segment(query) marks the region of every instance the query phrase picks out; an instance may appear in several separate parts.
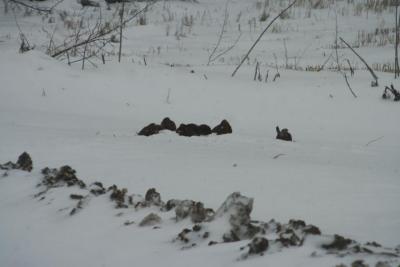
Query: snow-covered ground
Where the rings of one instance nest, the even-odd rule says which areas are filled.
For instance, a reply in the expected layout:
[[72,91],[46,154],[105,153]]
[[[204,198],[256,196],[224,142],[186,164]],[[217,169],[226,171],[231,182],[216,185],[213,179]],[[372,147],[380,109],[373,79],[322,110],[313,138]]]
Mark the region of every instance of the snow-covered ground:
[[[186,251],[173,241],[181,230],[192,225],[190,221],[172,222],[173,212],[158,213],[164,219],[159,229],[137,226],[141,219],[157,209],[115,209],[107,195],[91,198],[83,210],[73,216],[68,215],[76,202],[68,198],[71,193],[82,193],[76,187],[51,189],[43,201],[33,196],[40,192],[41,169],[69,165],[77,171],[77,176],[88,185],[99,180],[106,186],[126,187],[129,193],[144,194],[148,188],[156,188],[164,201],[175,198],[200,201],[215,211],[230,193],[237,191],[255,200],[251,219],[265,221],[272,219],[285,223],[290,219],[301,219],[318,226],[325,235],[339,234],[362,243],[372,240],[392,248],[400,245],[400,127],[398,121],[399,103],[380,99],[384,86],[392,83],[399,89],[400,84],[391,74],[378,72],[380,87],[370,88],[371,76],[366,70],[358,70],[348,79],[358,98],[353,98],[341,74],[334,71],[309,72],[283,69],[285,63],[283,39],[286,39],[290,63],[304,69],[308,66],[322,65],[332,52],[335,30],[335,13],[331,8],[313,10],[309,18],[304,18],[306,10],[296,7],[292,19],[276,21],[284,30],[278,33],[268,33],[233,79],[231,74],[239,60],[267,23],[250,30],[248,21],[259,16],[255,1],[229,1],[230,18],[223,46],[230,46],[239,34],[237,29],[240,22],[243,33],[236,47],[213,64],[207,66],[208,56],[218,38],[225,6],[225,1],[199,0],[199,4],[169,1],[157,3],[147,14],[148,25],[142,26],[132,24],[125,30],[122,62],[118,63],[116,55],[108,54],[105,66],[97,59],[95,68],[89,62],[82,72],[80,63],[70,65],[44,54],[49,41],[42,29],[56,27],[37,15],[23,16],[23,10],[15,12],[21,29],[36,49],[22,54],[18,53],[19,36],[12,11],[0,15],[0,162],[15,161],[24,150],[32,156],[34,168],[31,173],[15,170],[0,178],[0,266],[122,266],[133,265],[156,266],[329,266],[361,259],[373,266],[380,260],[398,267],[399,259],[357,254],[342,258],[321,253],[312,241],[303,246],[240,260],[241,250],[250,240],[209,246],[205,243]],[[160,123],[164,117],[171,117],[177,124],[190,122],[214,126],[226,118],[232,126],[233,133],[228,135],[186,138],[168,131],[149,137],[137,136],[137,132],[151,122]],[[341,36],[353,43],[361,30],[373,32],[380,27],[391,27],[393,10],[387,10],[380,14],[353,16],[352,8],[339,7],[338,28]],[[380,47],[370,45],[357,50],[371,63],[384,64],[392,61],[393,48],[388,45]],[[275,126],[289,129],[294,138],[294,143],[275,140]],[[252,81],[256,59],[260,62],[263,75],[269,70],[268,83]],[[347,49],[339,49],[340,56],[359,68],[364,66]],[[79,12],[83,12],[77,3],[62,2],[56,9]],[[195,18],[192,28],[177,25],[186,14]],[[60,28],[55,37],[61,39],[66,30],[57,16],[55,25]],[[276,75],[274,53],[277,57],[281,77],[272,83],[272,77]],[[174,13],[170,21],[164,21],[162,14]],[[88,8],[84,15],[97,14],[96,10]],[[176,37],[174,33],[183,29],[185,36]],[[330,60],[326,66],[335,66],[335,60]],[[103,15],[116,11],[114,6]],[[128,220],[136,223],[124,226]]]

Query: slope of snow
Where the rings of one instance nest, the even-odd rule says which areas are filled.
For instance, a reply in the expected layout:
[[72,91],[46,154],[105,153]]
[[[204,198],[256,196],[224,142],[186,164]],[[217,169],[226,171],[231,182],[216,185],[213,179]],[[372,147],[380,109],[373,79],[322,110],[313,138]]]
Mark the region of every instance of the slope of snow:
[[[189,266],[333,266],[340,263],[350,263],[358,257],[339,258],[332,255],[309,257],[315,249],[312,245],[289,249],[242,261],[240,248],[249,242],[245,241],[208,247],[204,245],[186,251],[172,241],[190,222],[173,223],[173,212],[162,213],[163,223],[161,229],[141,228],[136,224],[153,209],[117,211],[107,197],[91,199],[86,207],[74,216],[67,215],[73,204],[68,195],[76,189],[53,189],[45,200],[39,201],[32,196],[40,191],[35,186],[40,180],[42,168],[69,165],[76,169],[79,177],[89,184],[96,181],[127,188],[130,193],[144,194],[148,188],[155,187],[165,201],[172,198],[197,200],[216,210],[230,193],[237,191],[255,199],[252,219],[267,221],[273,218],[284,223],[294,217],[319,226],[323,233],[343,235],[361,242],[376,241],[392,248],[400,245],[400,188],[398,103],[381,100],[382,86],[391,83],[398,89],[400,85],[390,74],[378,73],[381,87],[370,88],[371,74],[360,70],[349,80],[359,98],[353,98],[346,86],[342,76],[335,72],[307,72],[280,70],[281,76],[276,82],[253,82],[254,65],[244,65],[235,78],[230,77],[235,62],[205,66],[208,53],[204,49],[215,42],[219,21],[193,30],[195,34],[179,41],[163,37],[165,24],[153,24],[127,30],[126,52],[122,65],[114,58],[106,64],[81,70],[77,64],[71,66],[51,58],[38,49],[22,54],[17,53],[18,40],[10,14],[1,18],[0,41],[0,163],[16,159],[21,152],[28,151],[33,158],[34,170],[30,173],[10,170],[7,177],[0,177],[0,266],[125,266],[129,264]],[[204,123],[214,126],[226,118],[234,128],[231,135],[185,138],[168,131],[148,138],[135,135],[141,128],[152,122],[159,123],[166,116],[178,123]],[[149,56],[148,67],[141,63],[142,54],[151,46],[157,47],[158,42],[186,49],[174,48],[159,56]],[[294,143],[275,140],[275,129],[278,125],[289,130],[294,137]],[[232,54],[239,58],[253,40],[247,34]],[[387,48],[364,48],[379,53],[376,57],[383,62],[390,57]],[[311,36],[313,29],[305,32],[300,44],[307,47],[307,36]],[[363,255],[363,259],[373,265],[380,259]],[[199,3],[201,9],[210,9],[211,2]],[[28,35],[39,41],[42,36],[31,31]],[[131,219],[137,223],[128,227],[122,224]],[[323,62],[321,58],[311,57],[310,62]],[[282,44],[270,45],[282,52]],[[288,40],[288,46],[295,46],[298,42]],[[326,32],[326,40],[332,37],[332,32]],[[165,63],[176,63],[175,67],[166,66]],[[218,1],[219,11],[224,5]],[[373,52],[366,55],[373,60]],[[265,58],[272,58],[272,51]]]

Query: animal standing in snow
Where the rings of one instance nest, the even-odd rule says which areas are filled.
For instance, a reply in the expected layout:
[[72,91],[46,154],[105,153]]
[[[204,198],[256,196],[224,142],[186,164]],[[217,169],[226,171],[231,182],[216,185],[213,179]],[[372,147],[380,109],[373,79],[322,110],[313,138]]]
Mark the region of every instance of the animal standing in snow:
[[276,128],[277,134],[276,139],[287,141],[292,141],[292,137],[288,130],[289,129],[283,128],[285,129],[280,130],[278,126]]

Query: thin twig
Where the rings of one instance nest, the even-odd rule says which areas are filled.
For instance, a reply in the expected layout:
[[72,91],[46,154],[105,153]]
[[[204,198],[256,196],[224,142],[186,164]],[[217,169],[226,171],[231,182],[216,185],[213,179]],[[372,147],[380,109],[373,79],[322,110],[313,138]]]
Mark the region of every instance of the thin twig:
[[[98,47],[98,48],[95,52],[88,56],[86,56],[83,58],[78,59],[73,61],[69,61],[69,56],[67,52],[68,60],[68,65],[70,65],[74,63],[81,62],[79,61],[87,60],[93,57],[97,57],[98,58],[97,54],[111,41],[109,39],[108,41],[103,43],[102,46]],[[104,55],[103,53],[101,56],[103,63],[104,64],[105,64]]]
[[350,91],[354,97],[355,98],[357,98],[357,96],[352,89],[348,81],[346,73],[342,72],[344,73],[342,73],[348,87]]
[[282,153],[281,153],[276,155],[272,158],[274,159],[278,159],[280,157],[286,155]]
[[321,67],[318,71],[318,72],[323,70],[326,64],[328,63],[332,56],[332,53],[331,53],[324,63],[323,63]]
[[[14,16],[15,22],[20,34],[21,42],[22,42],[20,47],[20,51],[21,53],[34,49],[34,46],[31,46],[27,38],[23,32],[18,22],[18,20],[15,12],[13,8],[12,11]],[[26,41],[26,45],[25,47],[25,43]]]
[[254,74],[254,81],[256,81],[258,72],[259,72],[259,62],[257,61]]
[[352,77],[354,74],[354,70],[352,66],[351,65],[350,60],[346,58],[346,62],[348,63],[349,67],[349,69]]
[[207,65],[209,65],[211,62],[214,55],[219,47],[222,40],[223,36],[225,32],[225,28],[227,24],[228,18],[228,8],[229,0],[228,0],[225,5],[224,19],[223,22],[219,36],[216,44],[214,48],[209,57]]
[[171,88],[168,88],[168,91],[166,99],[166,103],[169,104],[170,104],[170,98]]
[[227,48],[223,51],[217,55],[212,58],[211,61],[212,62],[219,58],[220,57],[224,55],[230,51],[236,46],[240,39],[242,35],[242,33],[240,33],[235,41],[231,46]]
[[335,6],[335,51],[336,55],[337,69],[340,73],[341,70],[339,61],[338,48],[338,28],[337,13],[337,9]]
[[[100,10],[100,15],[98,20],[93,28],[90,32],[88,37],[87,40],[90,40],[94,34],[96,34],[98,31],[99,26],[100,28],[101,22],[101,12]],[[82,66],[82,71],[84,68],[84,64],[86,59],[89,59],[89,57],[86,57],[86,54],[87,48],[89,44],[87,41],[84,47],[83,55]],[[88,60],[92,65],[96,65],[89,60]],[[90,30],[90,26],[88,21],[88,27]]]
[[57,26],[55,26],[52,33],[49,33],[43,26],[42,29],[47,35],[50,39],[49,40],[49,44],[47,48],[47,54],[50,54],[52,50],[51,48],[54,47],[54,36],[57,29]]
[[285,53],[285,69],[288,69],[288,52],[286,42],[286,37],[285,39],[284,37],[283,42]]
[[384,138],[384,136],[380,136],[382,137],[379,137],[370,141],[369,142],[365,144],[365,146],[369,146],[371,144]]

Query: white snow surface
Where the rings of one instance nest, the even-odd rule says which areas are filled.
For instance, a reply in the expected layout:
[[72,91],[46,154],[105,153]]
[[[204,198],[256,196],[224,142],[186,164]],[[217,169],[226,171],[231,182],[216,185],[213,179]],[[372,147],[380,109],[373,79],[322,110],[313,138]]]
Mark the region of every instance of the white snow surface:
[[[77,171],[77,176],[88,184],[99,181],[108,186],[115,184],[133,193],[144,195],[147,189],[155,187],[164,201],[171,199],[194,199],[216,210],[229,194],[238,191],[254,200],[252,219],[266,221],[273,219],[285,223],[290,219],[301,219],[320,228],[324,234],[339,234],[360,242],[375,241],[387,247],[400,246],[400,146],[399,103],[380,99],[384,85],[400,86],[393,74],[378,72],[380,86],[372,89],[370,73],[359,69],[349,80],[358,98],[351,95],[341,75],[334,71],[311,72],[279,69],[281,76],[276,82],[253,82],[254,60],[258,54],[264,72],[269,69],[271,77],[276,73],[273,63],[273,53],[277,54],[280,65],[284,64],[282,39],[286,37],[289,51],[294,54],[302,54],[305,47],[309,47],[302,60],[303,67],[324,62],[323,50],[329,55],[334,36],[334,14],[327,9],[319,10],[309,19],[293,19],[279,21],[289,29],[280,33],[268,33],[251,57],[234,78],[230,76],[237,62],[262,30],[261,25],[252,33],[245,18],[242,26],[246,30],[240,42],[223,61],[206,66],[209,50],[216,41],[221,22],[225,1],[198,1],[201,3],[163,2],[178,15],[210,13],[204,24],[196,25],[180,40],[165,34],[166,24],[159,15],[166,11],[162,3],[157,3],[149,13],[149,24],[145,26],[132,25],[126,30],[122,63],[114,54],[104,66],[98,60],[96,68],[88,63],[83,72],[79,63],[70,66],[45,54],[44,49],[48,41],[41,30],[42,21],[38,15],[24,17],[21,11],[16,11],[20,26],[37,48],[24,54],[18,53],[19,37],[12,12],[0,15],[0,162],[15,161],[24,150],[32,156],[34,167],[32,172],[8,171],[8,177],[0,177],[0,266],[10,267],[25,266],[321,266],[333,266],[362,258],[373,266],[380,257],[359,255],[340,258],[333,255],[310,256],[316,249],[311,240],[307,245],[240,260],[241,250],[249,241],[207,246],[207,242],[186,250],[173,241],[181,230],[192,225],[188,220],[175,223],[173,211],[162,213],[153,208],[136,211],[132,209],[115,209],[108,196],[93,197],[79,213],[69,217],[69,212],[76,202],[69,199],[69,194],[82,192],[77,187],[52,189],[42,202],[32,196],[41,190],[36,187],[42,176],[40,172],[43,167],[57,168],[68,164]],[[232,126],[233,133],[228,135],[186,138],[168,131],[149,137],[137,136],[137,132],[151,122],[160,123],[164,117],[169,117],[177,123],[204,123],[213,127],[226,118]],[[358,30],[374,31],[384,20],[389,26],[393,11],[368,18],[344,15],[338,24],[343,35],[353,38]],[[236,37],[234,21],[239,10],[248,10],[242,15],[252,17],[255,1],[231,1],[232,19],[226,43],[230,44]],[[392,60],[392,46],[359,48],[369,61],[383,64]],[[159,229],[138,226],[139,221],[151,212],[157,212],[164,220]],[[275,140],[275,126],[289,129],[294,138],[294,143]],[[58,9],[80,9],[78,4],[62,2]],[[357,62],[349,50],[341,49],[340,53]],[[160,55],[147,51],[162,46]],[[125,227],[124,222],[130,220],[136,223]],[[171,32],[175,32],[175,21],[171,21]],[[148,56],[146,67],[142,61],[143,55]]]

